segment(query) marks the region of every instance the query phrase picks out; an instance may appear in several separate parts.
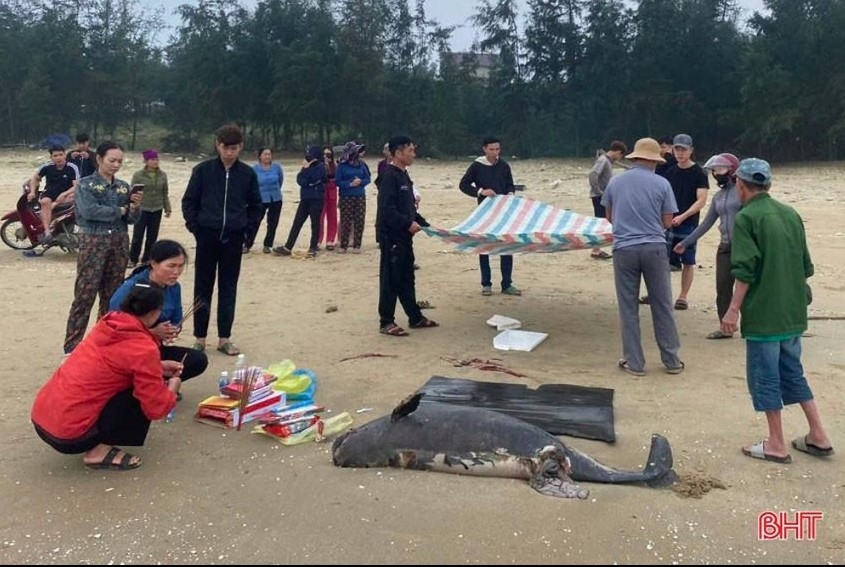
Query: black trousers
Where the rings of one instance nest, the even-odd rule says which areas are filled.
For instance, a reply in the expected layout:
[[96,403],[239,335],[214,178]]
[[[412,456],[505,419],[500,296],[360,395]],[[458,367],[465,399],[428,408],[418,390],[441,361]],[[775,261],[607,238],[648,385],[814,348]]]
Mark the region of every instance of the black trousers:
[[401,240],[391,241],[382,237],[380,244],[380,274],[379,315],[381,327],[395,322],[395,311],[397,298],[401,304],[408,318],[411,325],[418,323],[423,319],[422,311],[417,304],[415,293],[415,278],[413,246],[411,240]]
[[320,232],[320,223],[322,211],[324,203],[324,199],[304,199],[299,202],[285,247],[289,250],[292,250],[295,244],[305,220],[310,216],[311,224],[311,237],[309,247],[309,251],[316,251],[318,247],[318,243]]
[[169,346],[161,345],[160,350],[162,360],[181,362],[184,356],[183,370],[181,376],[181,381],[183,382],[200,375],[205,371],[208,365],[208,358],[205,353],[191,348],[176,346]]
[[[273,248],[275,237],[281,214],[283,204],[282,200],[277,202],[262,203],[262,220],[266,214],[266,234],[263,243],[264,247]],[[259,229],[256,227],[255,231],[246,235],[245,248],[252,248],[254,244]]]
[[[162,217],[162,210],[156,211],[142,211],[141,217],[134,226],[129,256],[130,262],[134,263],[143,262],[149,261],[151,247],[157,241]],[[143,255],[139,257],[143,241],[146,233],[146,241],[144,245]]]
[[77,439],[67,440],[55,438],[34,423],[37,434],[49,445],[59,452],[65,454],[80,454],[88,451],[100,444],[113,445],[142,446],[146,438],[151,422],[143,413],[140,403],[133,395],[133,389],[127,389],[117,394],[106,403],[98,419],[91,429]]
[[235,314],[238,281],[243,253],[244,231],[234,231],[221,234],[219,230],[213,229],[199,228],[195,234],[196,244],[194,299],[201,301],[201,306],[196,311],[194,317],[194,336],[198,338],[206,338],[209,324],[211,303],[213,298],[214,286],[216,276],[218,289],[217,318],[218,338],[230,338]]

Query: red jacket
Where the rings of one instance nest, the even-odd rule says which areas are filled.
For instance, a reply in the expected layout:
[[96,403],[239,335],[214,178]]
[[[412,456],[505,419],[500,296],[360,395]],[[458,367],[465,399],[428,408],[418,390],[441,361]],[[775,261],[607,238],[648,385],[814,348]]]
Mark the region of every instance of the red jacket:
[[139,401],[143,412],[151,420],[163,419],[176,404],[176,395],[167,388],[163,376],[160,353],[156,339],[137,317],[123,312],[111,312],[102,318],[36,395],[31,416],[33,422],[57,439],[74,440],[86,433],[94,425],[107,402],[118,393],[131,388]]

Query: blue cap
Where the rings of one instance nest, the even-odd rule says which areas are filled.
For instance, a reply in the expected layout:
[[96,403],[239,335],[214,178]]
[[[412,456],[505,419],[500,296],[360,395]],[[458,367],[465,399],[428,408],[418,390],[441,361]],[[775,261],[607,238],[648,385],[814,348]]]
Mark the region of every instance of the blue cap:
[[763,186],[767,186],[771,184],[771,177],[772,177],[770,165],[767,161],[756,158],[749,158],[741,161],[737,170],[736,176],[743,181]]

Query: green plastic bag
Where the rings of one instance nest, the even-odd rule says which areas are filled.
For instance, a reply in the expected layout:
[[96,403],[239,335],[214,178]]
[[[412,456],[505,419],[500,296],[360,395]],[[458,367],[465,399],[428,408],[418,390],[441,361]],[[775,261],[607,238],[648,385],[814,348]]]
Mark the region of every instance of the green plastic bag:
[[354,421],[351,415],[347,412],[344,412],[339,415],[324,419],[302,431],[282,438],[269,434],[260,425],[253,428],[252,433],[265,435],[273,438],[282,444],[288,446],[304,443],[311,441],[320,442],[346,430],[353,425]]

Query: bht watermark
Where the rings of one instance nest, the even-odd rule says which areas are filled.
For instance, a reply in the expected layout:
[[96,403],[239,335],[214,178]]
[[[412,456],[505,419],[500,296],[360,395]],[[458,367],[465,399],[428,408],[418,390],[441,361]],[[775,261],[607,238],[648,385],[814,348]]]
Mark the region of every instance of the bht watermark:
[[823,511],[802,511],[790,512],[782,511],[778,512],[766,511],[758,514],[757,531],[758,539],[763,541],[778,540],[808,540],[812,541],[816,539],[818,522],[823,519]]

